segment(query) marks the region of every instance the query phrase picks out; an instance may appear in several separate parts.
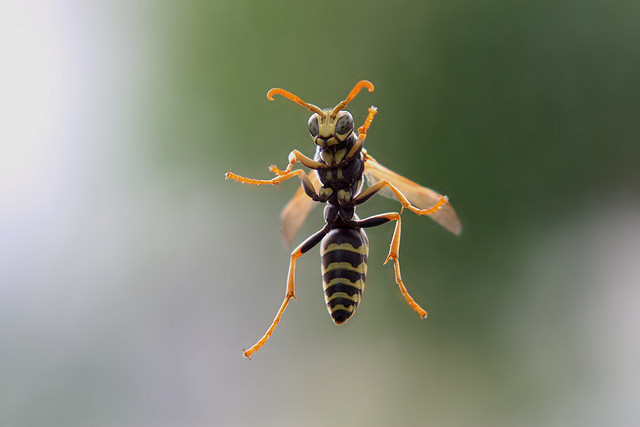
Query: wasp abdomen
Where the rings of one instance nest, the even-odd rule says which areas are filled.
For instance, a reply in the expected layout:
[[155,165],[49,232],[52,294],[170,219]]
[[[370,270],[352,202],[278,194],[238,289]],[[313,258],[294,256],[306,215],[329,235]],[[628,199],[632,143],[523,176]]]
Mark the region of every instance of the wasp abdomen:
[[334,228],[323,238],[321,246],[321,267],[325,297],[329,313],[336,324],[340,325],[350,318],[359,304],[364,287],[367,269],[368,253],[368,239],[364,230],[351,228]]

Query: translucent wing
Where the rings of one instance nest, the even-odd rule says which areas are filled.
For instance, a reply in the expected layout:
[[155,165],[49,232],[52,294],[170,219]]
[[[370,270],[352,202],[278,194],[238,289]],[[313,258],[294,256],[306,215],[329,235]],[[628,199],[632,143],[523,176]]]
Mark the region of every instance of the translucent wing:
[[[435,205],[442,196],[429,188],[423,187],[383,166],[367,153],[365,153],[365,168],[364,173],[370,186],[371,185],[381,180],[387,180],[399,189],[413,205],[421,209],[426,209]],[[461,233],[462,227],[459,219],[451,204],[446,204],[438,211],[428,216],[449,231],[456,235]],[[397,200],[394,194],[385,187],[378,193],[384,196]]]
[[[291,244],[302,224],[311,210],[316,204],[304,191],[300,186],[291,200],[285,206],[281,214],[281,228],[282,238],[287,246]],[[315,170],[312,170],[308,176],[317,191],[322,185]]]

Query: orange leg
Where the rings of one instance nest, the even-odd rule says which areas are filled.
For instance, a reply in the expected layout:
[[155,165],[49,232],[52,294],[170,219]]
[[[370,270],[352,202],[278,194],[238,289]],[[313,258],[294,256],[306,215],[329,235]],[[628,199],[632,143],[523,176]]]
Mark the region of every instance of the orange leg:
[[281,317],[285,310],[291,298],[297,300],[295,296],[295,262],[298,257],[302,255],[298,247],[291,255],[288,277],[284,301],[283,302],[272,323],[262,338],[255,344],[247,350],[243,350],[244,356],[249,359],[251,355],[264,345],[269,338],[280,321]]
[[381,180],[360,193],[351,202],[354,206],[365,202],[383,188],[388,187],[398,199],[402,205],[402,209],[406,208],[419,215],[429,215],[439,211],[442,207],[448,203],[448,196],[441,196],[434,206],[424,209],[420,209],[412,205],[406,197],[400,190],[387,180]]
[[352,158],[355,154],[364,144],[365,140],[367,136],[367,131],[370,126],[377,111],[376,107],[373,106],[368,109],[368,114],[362,126],[358,128],[358,137],[354,145],[343,159],[343,163]]
[[272,165],[269,170],[277,175],[275,178],[268,180],[263,180],[248,178],[241,176],[229,171],[225,175],[225,179],[230,179],[241,183],[255,185],[264,185],[266,184],[277,185],[282,182],[295,176],[299,176],[302,188],[305,192],[312,200],[317,201],[321,200],[316,191],[312,182],[306,173],[300,169],[289,172],[281,171],[274,165]]
[[402,295],[413,310],[417,312],[423,319],[427,317],[428,312],[421,307],[410,295],[402,280],[399,262],[399,253],[401,229],[401,217],[399,213],[393,212],[370,217],[357,222],[357,225],[362,228],[371,227],[383,224],[389,221],[396,221],[394,232],[390,246],[389,253],[383,265],[392,259],[394,263],[395,280],[400,289]]
[[306,156],[299,151],[295,149],[288,155],[288,165],[285,171],[281,171],[275,166],[270,166],[270,171],[274,173],[279,174],[287,173],[291,171],[295,163],[298,162],[307,167],[311,169],[320,169],[325,168],[328,166],[320,162],[314,160]]
[[244,184],[259,185],[267,185],[265,184],[277,185],[293,177],[301,174],[305,174],[303,170],[299,170],[293,171],[286,173],[280,174],[278,169],[274,166],[270,166],[270,170],[278,175],[272,179],[266,180],[254,179],[241,176],[234,173],[230,171],[226,172],[225,177],[226,181],[230,179]]
[[297,300],[295,296],[295,266],[297,258],[298,258],[316,245],[328,233],[328,227],[326,227],[321,230],[310,237],[297,247],[291,254],[286,290],[283,302],[272,323],[262,338],[255,344],[247,350],[243,350],[243,355],[250,360],[250,356],[263,346],[270,337],[278,324],[291,298],[292,299]]
[[292,171],[292,169],[295,163],[298,162],[311,169],[319,169],[326,168],[327,165],[309,158],[297,150],[294,149],[288,156],[288,165],[285,170],[281,170],[275,165],[270,165],[269,171],[279,176],[283,176]]
[[295,176],[299,176],[301,184],[309,196],[313,198],[313,194],[317,198],[314,185],[313,185],[308,176],[304,171],[300,169],[291,171],[282,171],[274,165],[270,166],[270,171],[278,176],[268,180],[253,179],[241,176],[229,171],[225,175],[226,180],[230,179],[244,184],[257,185],[267,185],[265,184],[277,185]]
[[375,115],[376,113],[377,115],[377,108],[373,106],[368,109],[368,114],[362,126],[358,128],[358,134],[361,135],[366,135],[367,131],[371,124]]
[[288,157],[288,164],[284,171],[280,169],[275,165],[271,165],[268,170],[276,175],[276,177],[269,180],[263,180],[248,178],[238,175],[230,171],[225,173],[225,179],[230,179],[241,183],[255,185],[263,185],[267,184],[276,185],[297,175],[300,176],[301,180],[309,181],[306,173],[302,170],[292,170],[295,163],[298,162],[311,169],[320,169],[328,167],[324,164],[311,159],[301,153],[297,150],[293,150]]

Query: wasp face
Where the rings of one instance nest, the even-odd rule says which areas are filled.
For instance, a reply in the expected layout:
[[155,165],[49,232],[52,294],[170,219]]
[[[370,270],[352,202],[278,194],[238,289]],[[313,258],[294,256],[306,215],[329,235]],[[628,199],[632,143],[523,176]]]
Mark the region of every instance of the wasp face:
[[315,113],[309,118],[308,126],[310,134],[316,144],[322,147],[330,147],[342,143],[353,133],[354,123],[352,115],[347,111],[342,110],[333,115],[330,111],[325,111],[323,115]]

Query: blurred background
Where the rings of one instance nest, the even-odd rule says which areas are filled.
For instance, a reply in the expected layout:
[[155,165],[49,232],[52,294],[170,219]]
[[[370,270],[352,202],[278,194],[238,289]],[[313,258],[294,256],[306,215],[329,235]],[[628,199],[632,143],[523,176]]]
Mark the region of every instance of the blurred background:
[[[640,426],[640,262],[640,4],[634,0],[538,1],[245,1],[0,1],[0,323],[0,426],[227,426],[260,425],[609,426]],[[333,325],[324,305],[317,248],[299,260],[297,274],[297,302],[291,303],[273,337],[249,362],[241,353],[263,335],[282,300],[289,256],[279,237],[279,212],[299,184],[290,181],[275,188],[258,188],[223,181],[226,170],[266,179],[270,163],[283,167],[292,148],[311,156],[314,147],[306,128],[309,112],[283,99],[270,103],[264,94],[272,87],[282,87],[321,107],[333,107],[362,78],[375,83],[375,93],[362,92],[348,107],[359,125],[372,103],[380,109],[367,138],[367,150],[389,168],[449,196],[465,227],[461,237],[452,236],[432,221],[405,212],[400,258],[408,290],[431,314],[424,322],[404,302],[384,261],[393,230],[391,225],[370,230],[371,251],[367,288],[356,316],[341,328]],[[397,203],[377,196],[359,210],[361,216],[399,209]],[[322,227],[321,208],[313,211],[294,244]]]

